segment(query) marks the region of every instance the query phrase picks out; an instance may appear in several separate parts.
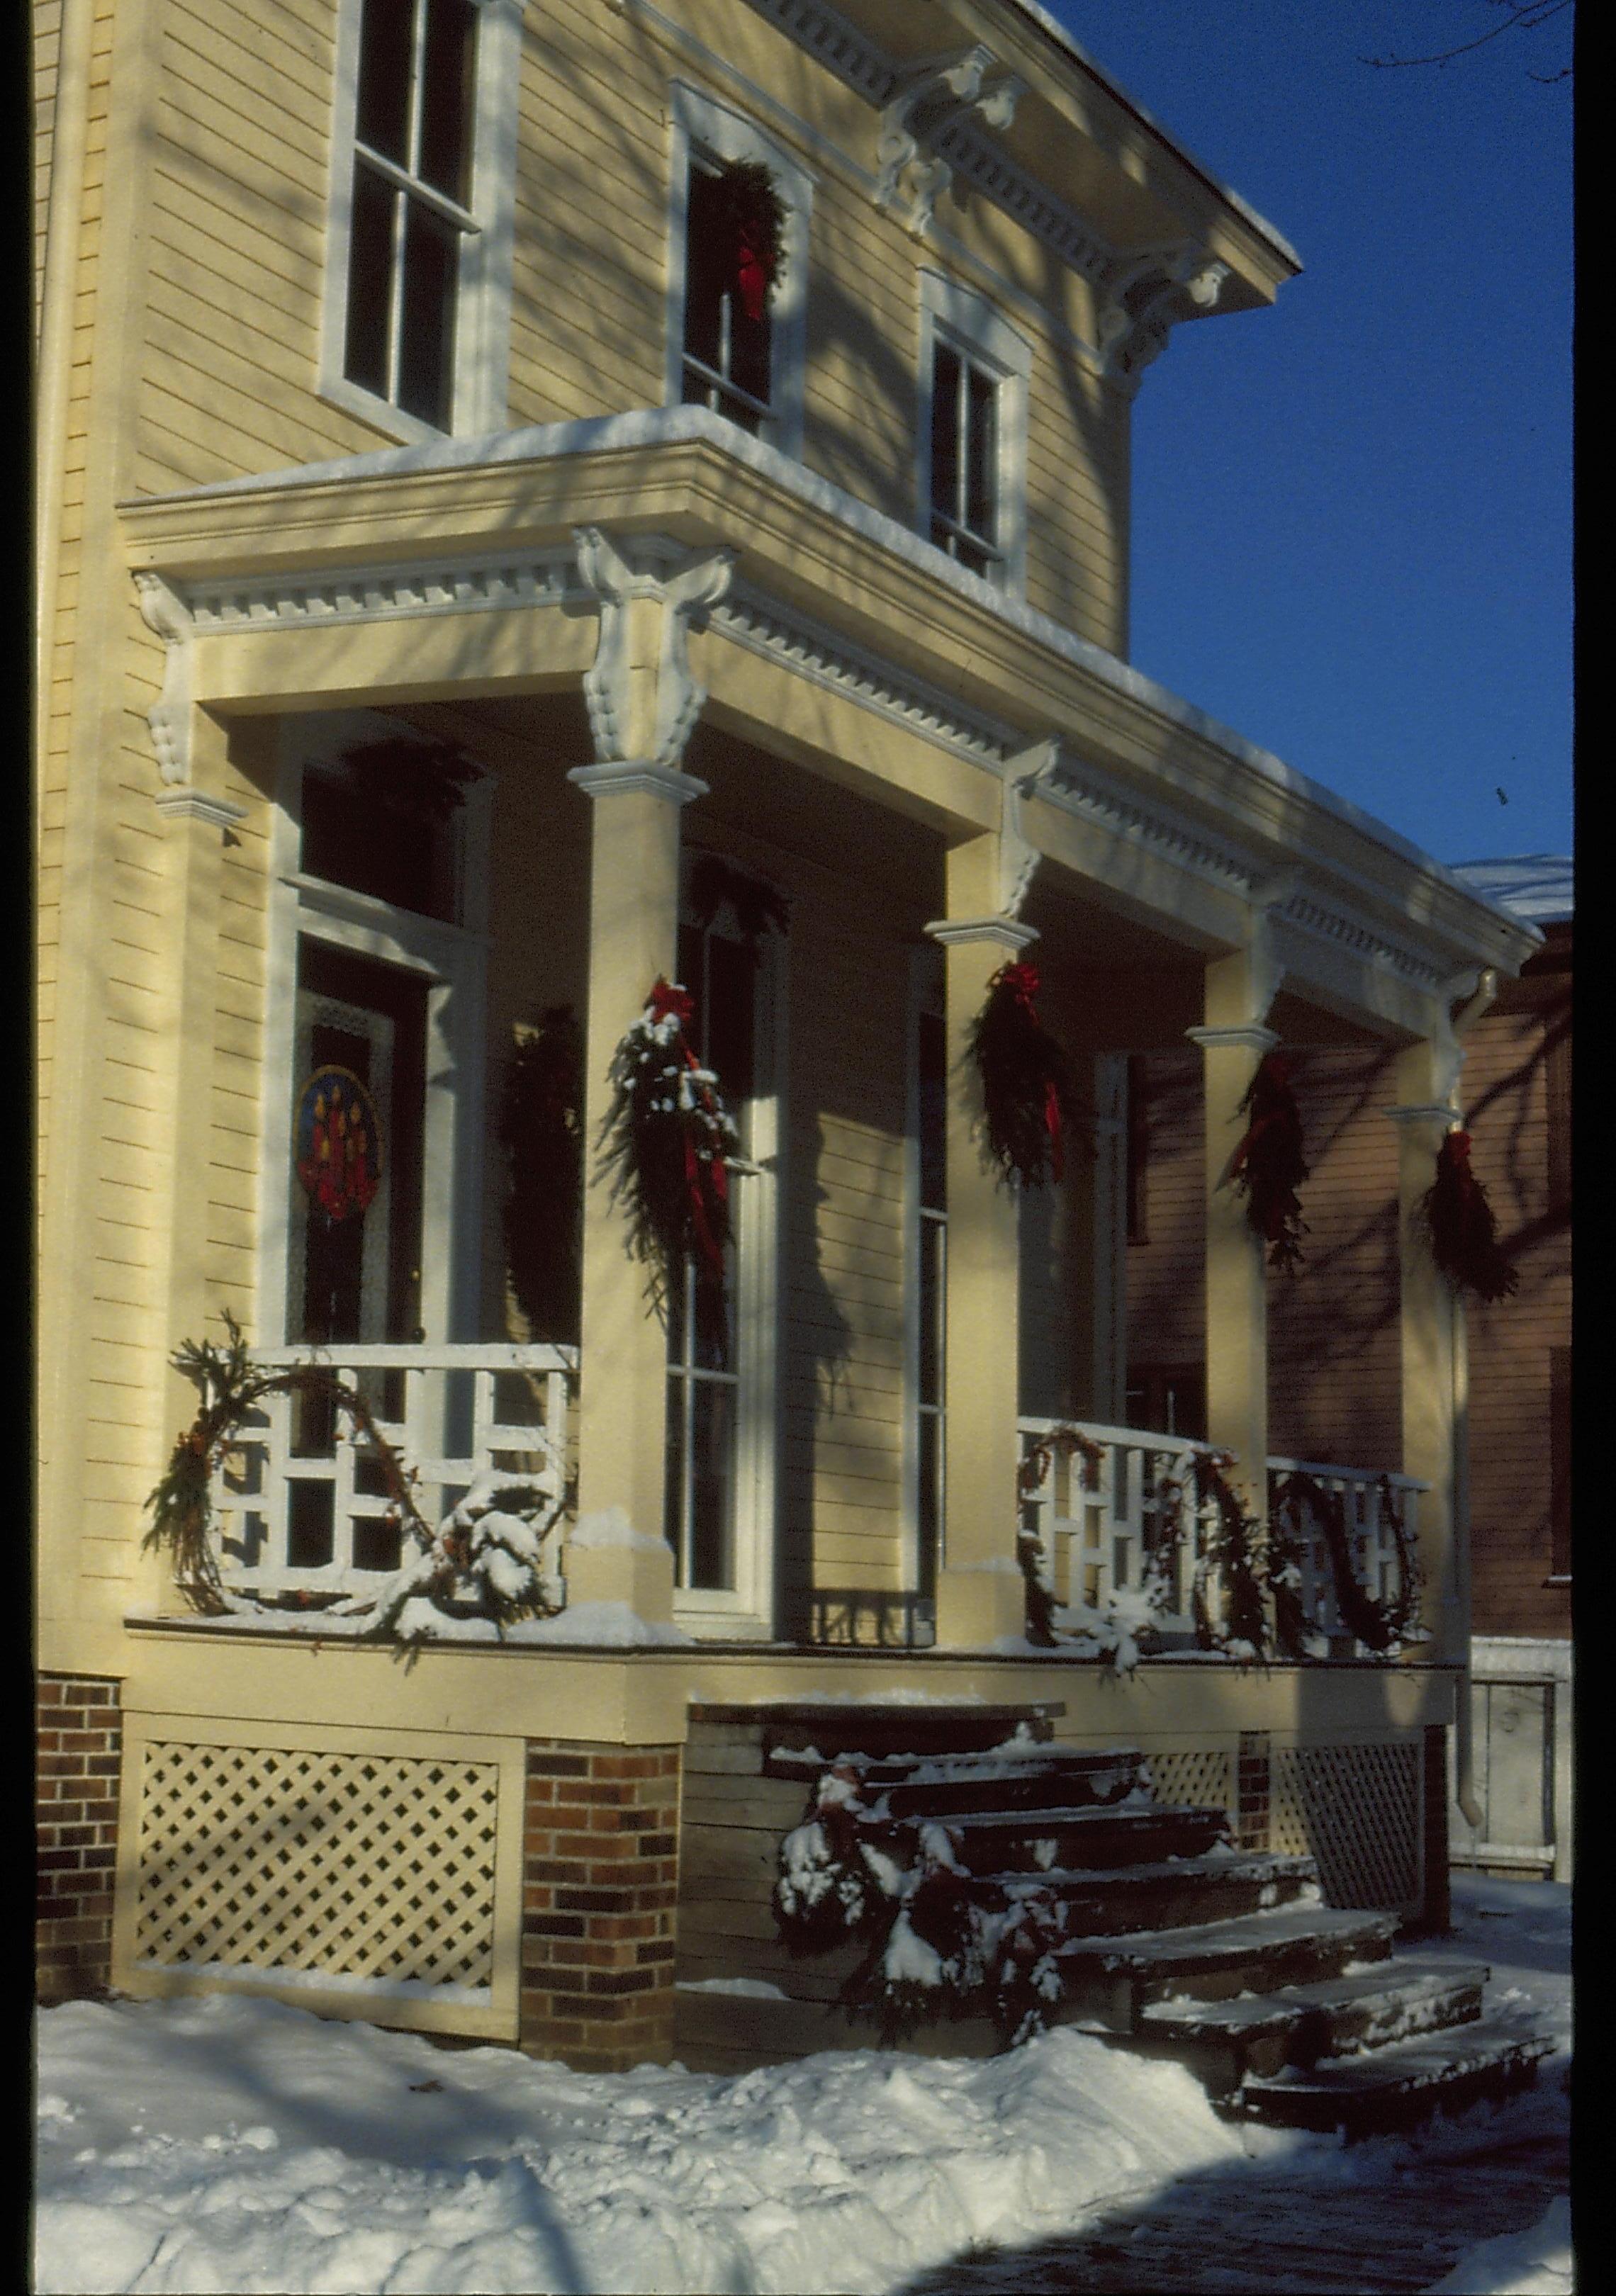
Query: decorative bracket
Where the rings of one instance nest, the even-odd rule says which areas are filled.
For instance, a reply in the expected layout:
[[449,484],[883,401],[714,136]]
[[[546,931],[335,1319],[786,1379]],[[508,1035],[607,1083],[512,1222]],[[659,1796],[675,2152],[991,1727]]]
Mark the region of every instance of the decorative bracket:
[[[1451,1111],[1455,1122],[1461,1121],[1458,1091],[1465,1048],[1464,1040],[1473,1025],[1492,1004],[1497,995],[1497,974],[1492,967],[1465,970],[1444,983],[1439,1002],[1439,1019],[1432,1034],[1435,1101]],[[1456,1000],[1464,999],[1456,1013],[1451,1009]]]
[[1285,966],[1278,950],[1276,924],[1300,882],[1300,871],[1291,866],[1252,885],[1247,931],[1247,946],[1250,958],[1251,1019],[1254,1026],[1263,1026],[1284,979]]
[[877,148],[879,174],[874,201],[881,209],[896,209],[904,226],[918,237],[930,229],[937,200],[953,179],[954,166],[936,150],[947,130],[971,117],[994,129],[1010,126],[1023,83],[1011,73],[985,86],[986,76],[996,62],[992,50],[979,43],[958,54],[931,59],[911,66],[899,76],[893,96],[882,111]]
[[728,547],[691,557],[670,573],[663,552],[652,561],[630,541],[620,545],[597,528],[574,529],[579,577],[600,603],[600,635],[595,661],[584,677],[585,694],[597,759],[602,765],[632,760],[676,768],[707,694],[690,671],[687,639],[690,621],[726,595],[737,552]]
[[140,570],[134,575],[141,614],[147,627],[166,644],[165,680],[160,695],[146,713],[163,783],[171,786],[190,783],[191,667],[192,616],[179,595],[160,574]]
[[1164,351],[1171,328],[1196,310],[1213,309],[1231,266],[1209,258],[1202,248],[1185,246],[1136,255],[1111,277],[1097,324],[1105,373],[1136,389],[1144,368]]
[[1009,920],[1018,920],[1042,854],[1026,837],[1021,828],[1022,801],[1052,775],[1060,759],[1059,740],[1049,736],[1006,760],[1005,767],[999,837],[999,890],[1001,913]]

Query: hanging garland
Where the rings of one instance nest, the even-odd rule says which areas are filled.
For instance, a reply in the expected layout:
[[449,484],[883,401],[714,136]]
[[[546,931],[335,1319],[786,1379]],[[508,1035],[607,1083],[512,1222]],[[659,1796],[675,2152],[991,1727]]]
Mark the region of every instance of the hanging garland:
[[730,1237],[727,1160],[738,1147],[738,1131],[723,1103],[715,1073],[701,1067],[685,1038],[693,1003],[686,990],[659,977],[644,1008],[617,1047],[609,1073],[615,1095],[600,1136],[603,1162],[615,1175],[612,1194],[627,1205],[632,1249],[651,1268],[652,1292],[660,1312],[666,1312],[669,1299],[687,1259],[710,1280],[697,1284],[698,1310],[723,1316],[724,1252]]
[[[1049,1430],[1026,1454],[1018,1471],[1018,1496],[1024,1505],[1034,1500],[1044,1484],[1057,1454],[1081,1457],[1083,1488],[1094,1489],[1103,1447],[1073,1424],[1064,1423]],[[1025,1637],[1038,1647],[1058,1647],[1062,1639],[1054,1627],[1054,1599],[1044,1575],[1047,1562],[1038,1531],[1024,1523],[1018,1529],[1016,1557],[1025,1582]]]
[[988,994],[972,1030],[972,1048],[980,1077],[988,1147],[1006,1183],[1023,1188],[1062,1179],[1064,1166],[1062,1128],[1076,1103],[1065,1051],[1042,1025],[1035,1008],[1040,977],[1035,964],[1024,962],[1003,965],[988,983]]
[[718,211],[730,241],[729,268],[743,313],[750,322],[761,321],[783,266],[785,209],[771,171],[762,162],[739,160],[722,163],[716,171]]
[[1300,1111],[1291,1086],[1289,1062],[1272,1051],[1264,1056],[1239,1107],[1249,1115],[1249,1125],[1230,1161],[1229,1178],[1246,1196],[1250,1224],[1269,1246],[1268,1265],[1292,1272],[1301,1259],[1300,1237],[1308,1232],[1297,1189],[1310,1175],[1302,1153],[1303,1139]]
[[1439,1150],[1433,1183],[1422,1201],[1428,1223],[1432,1253],[1437,1266],[1456,1289],[1468,1287],[1484,1302],[1493,1303],[1514,1293],[1520,1276],[1497,1243],[1495,1218],[1485,1190],[1471,1168],[1472,1136],[1465,1129],[1454,1129],[1445,1136]]
[[710,926],[726,902],[733,911],[737,927],[754,964],[760,959],[762,935],[771,930],[783,934],[789,928],[789,904],[776,889],[712,854],[702,854],[693,865],[689,884],[689,902],[694,922],[703,931]]
[[[1246,1513],[1228,1473],[1236,1462],[1228,1451],[1196,1450],[1191,1454],[1191,1472],[1198,1513],[1205,1534],[1202,1553],[1194,1577],[1192,1604],[1199,1646],[1223,1649],[1248,1662],[1271,1654],[1264,1595],[1264,1555],[1258,1521]],[[1227,1625],[1220,1629],[1213,1625],[1206,1581],[1214,1574],[1220,1580],[1226,1600]]]
[[1417,1622],[1423,1581],[1416,1558],[1389,1479],[1382,1477],[1379,1490],[1383,1517],[1391,1528],[1399,1558],[1399,1583],[1396,1596],[1384,1599],[1372,1595],[1359,1582],[1352,1560],[1344,1494],[1304,1473],[1292,1472],[1276,1485],[1271,1511],[1300,1539],[1305,1515],[1310,1514],[1322,1529],[1330,1558],[1337,1610],[1343,1628],[1358,1644],[1382,1655],[1407,1638]]
[[534,1030],[517,1044],[507,1065],[498,1131],[508,1157],[509,1191],[504,1210],[507,1267],[512,1292],[534,1339],[575,1343],[578,1334],[580,1306],[580,1229],[584,1148],[581,1099],[583,1054],[580,1028],[571,1005],[548,1007]]

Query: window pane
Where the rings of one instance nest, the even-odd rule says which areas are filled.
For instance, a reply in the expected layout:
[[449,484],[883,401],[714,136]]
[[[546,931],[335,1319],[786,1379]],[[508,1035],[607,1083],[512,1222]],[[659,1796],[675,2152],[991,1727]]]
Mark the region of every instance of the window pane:
[[[724,292],[726,285],[726,251],[715,176],[693,165],[688,185],[685,343],[685,351],[720,374],[726,373],[723,354]],[[701,397],[701,389],[692,390],[687,380],[686,397]]]
[[964,522],[988,543],[996,540],[997,388],[990,379],[972,366],[967,370],[967,486]]
[[691,1464],[692,1583],[699,1587],[726,1588],[733,1586],[732,1480],[734,1394],[729,1386],[702,1381],[696,1384],[693,1399],[693,1458]]
[[388,343],[392,273],[392,250],[396,212],[401,195],[358,161],[354,176],[344,373],[350,380],[384,398],[389,396]]
[[301,865],[307,873],[420,914],[452,921],[454,824],[426,818],[418,808],[378,802],[373,790],[356,786],[338,774],[306,769],[303,781]]
[[683,1378],[670,1377],[667,1391],[666,1472],[664,1505],[665,1536],[676,1553],[676,1579],[680,1586],[689,1585],[685,1525],[685,1472],[684,1405],[685,1387]]
[[946,1029],[941,1015],[923,1013],[918,1022],[918,1101],[920,1201],[925,1208],[940,1210],[946,1208]]
[[[731,337],[730,379],[753,398],[767,403],[770,394],[771,358],[771,324],[767,308],[756,321],[748,317],[738,299],[732,295],[730,317]],[[749,427],[755,427],[759,418],[752,414]]]
[[918,1550],[917,1593],[923,1598],[933,1598],[936,1589],[936,1570],[942,1519],[943,1423],[939,1413],[922,1413],[919,1423]]
[[362,21],[356,131],[359,140],[400,166],[406,166],[410,64],[414,10],[408,0],[365,0]]
[[922,1221],[920,1234],[919,1361],[918,1398],[923,1406],[937,1406],[942,1403],[943,1369],[944,1260],[947,1231],[940,1221],[927,1219]]
[[931,505],[951,519],[958,517],[958,423],[962,374],[959,358],[947,344],[939,341],[935,345],[931,420]]
[[473,123],[475,10],[466,0],[428,0],[422,70],[421,138],[417,174],[428,184],[463,205],[469,202]]
[[417,201],[406,201],[404,307],[400,348],[398,404],[406,411],[445,431],[450,430],[455,307],[460,234]]
[[750,952],[741,944],[713,932],[708,939],[708,1003],[704,1030],[707,1062],[717,1072],[726,1105],[744,1129],[743,1104],[751,1098],[754,1088],[754,1006],[757,970]]

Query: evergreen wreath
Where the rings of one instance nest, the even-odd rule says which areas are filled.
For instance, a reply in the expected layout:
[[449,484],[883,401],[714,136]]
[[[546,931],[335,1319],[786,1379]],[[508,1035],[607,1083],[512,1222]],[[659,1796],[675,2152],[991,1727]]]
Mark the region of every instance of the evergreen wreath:
[[535,1340],[577,1342],[580,1312],[580,1236],[584,1149],[581,1103],[583,1054],[581,1030],[573,1007],[564,1004],[546,1008],[534,1030],[517,1043],[507,1066],[499,1119],[499,1136],[508,1158],[509,1190],[504,1213],[510,1288]]
[[771,170],[761,161],[734,160],[722,163],[715,171],[718,209],[730,242],[728,266],[744,316],[752,322],[761,321],[783,266],[785,209]]
[[1268,1265],[1292,1272],[1301,1259],[1300,1238],[1308,1230],[1297,1190],[1310,1174],[1304,1158],[1301,1119],[1291,1085],[1289,1062],[1275,1051],[1265,1054],[1239,1107],[1250,1121],[1231,1160],[1228,1177],[1246,1196],[1250,1226],[1269,1244]]
[[687,1259],[711,1280],[696,1286],[698,1314],[723,1316],[724,1250],[730,1238],[727,1160],[737,1149],[739,1134],[721,1099],[718,1077],[700,1064],[686,1038],[693,1002],[685,989],[658,977],[643,1012],[619,1043],[609,1072],[615,1097],[600,1132],[603,1166],[613,1177],[612,1199],[627,1205],[632,1250],[651,1267],[651,1294],[660,1314],[667,1315],[669,1300]]
[[182,1342],[170,1358],[172,1366],[196,1387],[200,1400],[195,1421],[177,1437],[165,1473],[144,1504],[154,1518],[143,1540],[143,1551],[168,1550],[176,1585],[198,1611],[217,1616],[226,1608],[213,1544],[212,1479],[248,1420],[272,1394],[303,1394],[318,1399],[347,1419],[371,1451],[384,1480],[391,1514],[425,1547],[432,1538],[414,1503],[411,1477],[378,1427],[364,1398],[332,1371],[316,1364],[272,1370],[253,1364],[238,1323],[227,1308],[223,1312],[229,1340],[224,1349],[210,1341]]
[[1484,1302],[1492,1303],[1512,1295],[1519,1286],[1519,1274],[1498,1245],[1495,1217],[1485,1190],[1471,1168],[1472,1136],[1457,1128],[1446,1135],[1439,1149],[1433,1182],[1422,1201],[1427,1220],[1433,1259],[1456,1289],[1469,1288]]
[[1379,1488],[1382,1513],[1391,1528],[1399,1558],[1398,1594],[1384,1599],[1372,1595],[1359,1582],[1352,1561],[1344,1495],[1306,1473],[1291,1472],[1276,1486],[1271,1513],[1300,1539],[1304,1513],[1310,1513],[1322,1529],[1330,1557],[1337,1609],[1344,1629],[1359,1644],[1381,1655],[1409,1638],[1417,1622],[1423,1580],[1418,1563],[1389,1478],[1382,1477]]
[[1062,1127],[1073,1115],[1075,1098],[1065,1051],[1040,1021],[1035,1006],[1040,979],[1036,965],[1024,962],[1003,965],[989,982],[988,996],[972,1029],[972,1048],[980,1078],[988,1143],[992,1159],[1006,1184],[1023,1188],[1062,1179],[1064,1165]]

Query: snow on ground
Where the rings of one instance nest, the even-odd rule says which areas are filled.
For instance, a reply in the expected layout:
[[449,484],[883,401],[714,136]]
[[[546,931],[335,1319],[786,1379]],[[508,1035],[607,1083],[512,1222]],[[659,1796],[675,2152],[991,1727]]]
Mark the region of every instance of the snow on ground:
[[[1341,2152],[1329,2141],[1237,2129],[1214,2117],[1197,2083],[1177,2067],[1134,2061],[1068,2029],[988,2062],[837,2052],[735,2078],[647,2066],[623,2077],[579,2075],[495,2047],[442,2051],[419,2037],[328,2020],[268,2000],[223,1994],[185,2000],[66,2005],[39,2017],[36,2288],[45,2296],[127,2291],[400,2296],[409,2292],[882,2292],[978,2243],[1021,2243],[1080,2226],[1094,2209],[1155,2192],[1177,2176],[1291,2149],[1310,2172],[1373,2183],[1408,2159],[1407,2143],[1385,2140]],[[1569,1891],[1553,1884],[1463,1882],[1456,1886],[1456,1958],[1482,1956],[1569,2041]],[[1443,2285],[1454,2291],[1569,2291],[1563,2218],[1509,2247],[1492,2242]],[[1556,2062],[1544,2069],[1550,2096],[1523,2099],[1506,2117],[1563,2107]]]

